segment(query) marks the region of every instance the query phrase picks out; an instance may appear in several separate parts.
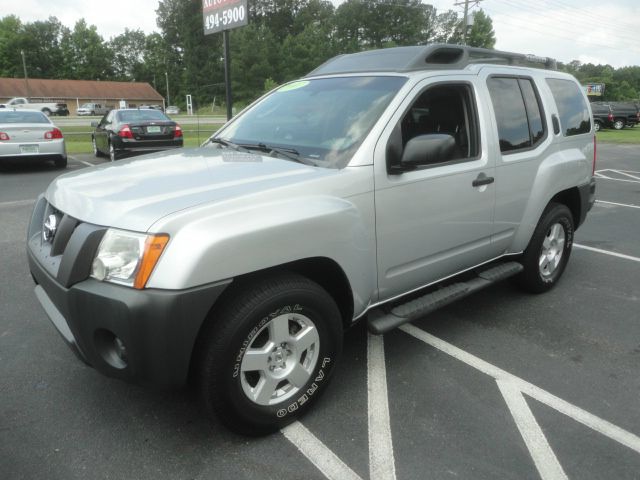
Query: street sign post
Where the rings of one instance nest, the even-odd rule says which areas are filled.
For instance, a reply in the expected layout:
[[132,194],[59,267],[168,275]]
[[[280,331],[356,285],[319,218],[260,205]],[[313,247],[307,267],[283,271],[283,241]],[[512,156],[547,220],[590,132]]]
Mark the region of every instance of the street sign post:
[[244,26],[248,24],[248,0],[202,0],[203,6],[203,23],[205,35],[223,32],[225,68],[226,101],[227,107],[227,120],[230,120],[232,116],[232,96],[231,87],[230,64],[229,30],[239,27]]

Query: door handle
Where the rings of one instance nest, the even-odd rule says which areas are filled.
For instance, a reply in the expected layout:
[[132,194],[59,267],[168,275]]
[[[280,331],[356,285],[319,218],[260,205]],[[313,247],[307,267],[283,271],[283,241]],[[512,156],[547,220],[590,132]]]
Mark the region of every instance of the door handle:
[[483,173],[481,173],[474,181],[473,179],[472,185],[473,187],[477,187],[485,185],[488,185],[494,182],[494,177],[489,177],[487,176]]

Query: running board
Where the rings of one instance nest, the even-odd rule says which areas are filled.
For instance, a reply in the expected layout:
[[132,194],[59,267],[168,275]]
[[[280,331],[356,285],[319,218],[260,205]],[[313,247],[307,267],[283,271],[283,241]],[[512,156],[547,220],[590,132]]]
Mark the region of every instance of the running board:
[[404,324],[413,321],[453,302],[500,281],[520,273],[523,269],[522,264],[515,262],[506,262],[479,272],[476,277],[464,282],[454,283],[403,304],[395,306],[390,312],[386,314],[378,308],[369,314],[368,325],[369,331],[374,334],[383,334]]

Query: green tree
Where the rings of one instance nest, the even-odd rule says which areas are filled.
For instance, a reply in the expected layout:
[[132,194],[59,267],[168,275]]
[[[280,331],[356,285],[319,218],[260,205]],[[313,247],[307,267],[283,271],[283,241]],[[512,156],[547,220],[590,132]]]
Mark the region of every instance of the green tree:
[[467,36],[467,44],[474,47],[489,48],[493,48],[496,42],[495,33],[493,29],[492,19],[481,10],[479,10],[473,13],[473,25],[469,30]]
[[102,80],[111,79],[113,75],[113,52],[98,33],[95,25],[88,26],[83,18],[75,24],[73,31],[67,29],[63,30],[60,44],[63,58],[63,70],[64,78],[91,80]]
[[18,77],[22,76],[22,62],[20,52],[22,45],[22,23],[18,17],[14,15],[9,15],[0,19],[0,76],[7,77]]
[[124,33],[112,38],[108,43],[108,48],[112,51],[113,61],[113,70],[114,78],[120,80],[139,80],[146,79],[147,75],[146,69],[144,61],[146,44],[146,36],[144,32],[140,30],[133,30],[125,29]]

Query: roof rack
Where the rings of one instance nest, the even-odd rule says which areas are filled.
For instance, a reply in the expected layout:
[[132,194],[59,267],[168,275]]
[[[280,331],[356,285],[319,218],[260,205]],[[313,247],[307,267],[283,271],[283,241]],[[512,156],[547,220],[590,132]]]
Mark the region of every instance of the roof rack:
[[341,73],[354,73],[370,71],[407,72],[413,71],[446,69],[451,70],[463,69],[471,64],[495,64],[542,67],[549,69],[557,69],[557,63],[553,58],[457,45],[443,44],[433,44],[422,46],[400,47],[367,51],[351,54],[339,55],[329,60],[308,74],[307,77]]

